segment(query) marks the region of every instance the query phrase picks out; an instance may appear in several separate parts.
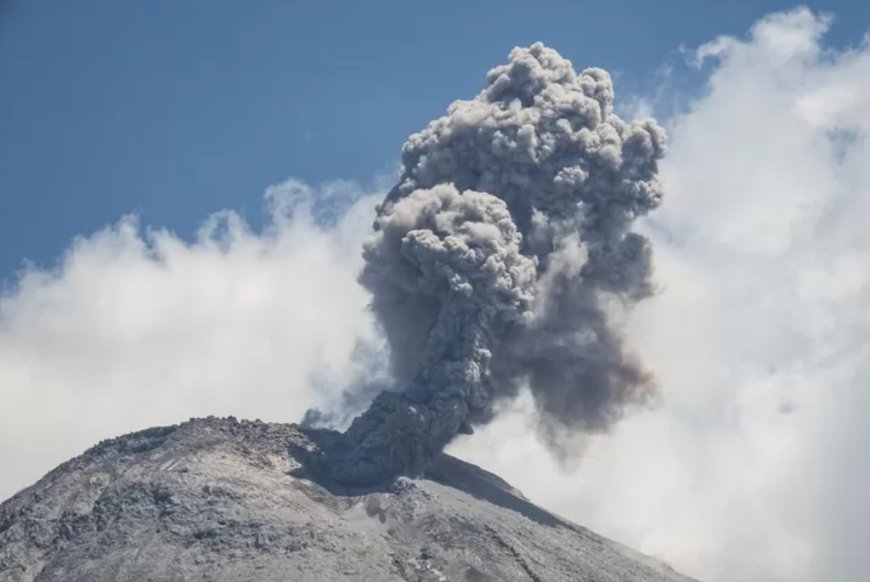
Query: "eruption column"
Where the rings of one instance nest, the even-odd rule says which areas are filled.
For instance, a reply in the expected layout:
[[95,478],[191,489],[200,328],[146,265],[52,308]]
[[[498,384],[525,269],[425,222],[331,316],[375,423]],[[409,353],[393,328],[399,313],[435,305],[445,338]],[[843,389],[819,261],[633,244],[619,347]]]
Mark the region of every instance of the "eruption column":
[[360,485],[404,474],[419,474],[453,437],[490,418],[495,399],[514,396],[526,384],[535,398],[546,436],[560,430],[603,430],[620,418],[626,405],[643,402],[653,391],[652,378],[625,348],[612,310],[627,308],[651,294],[651,249],[648,239],[630,230],[634,221],[660,204],[663,192],[657,177],[657,161],[665,152],[665,132],[651,119],[628,124],[613,113],[613,89],[609,74],[598,68],[575,73],[570,62],[540,43],[511,51],[508,63],[490,70],[484,90],[472,100],[453,102],[446,114],[409,138],[403,148],[401,177],[379,208],[374,233],[364,245],[365,266],[359,280],[372,294],[372,308],[387,337],[396,389],[379,394],[367,411],[353,421],[345,436],[353,448],[335,469],[336,480]]

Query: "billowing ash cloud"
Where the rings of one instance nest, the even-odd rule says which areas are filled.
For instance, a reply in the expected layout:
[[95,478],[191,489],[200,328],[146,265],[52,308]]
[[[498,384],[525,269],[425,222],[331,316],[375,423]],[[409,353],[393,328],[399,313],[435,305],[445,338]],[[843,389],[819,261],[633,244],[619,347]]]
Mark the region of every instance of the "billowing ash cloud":
[[453,102],[445,115],[410,137],[403,149],[401,177],[378,210],[374,234],[365,245],[361,282],[373,294],[373,309],[388,338],[397,390],[383,393],[347,430],[354,447],[335,474],[337,479],[355,484],[423,470],[431,457],[459,433],[491,417],[493,402],[529,384],[546,427],[602,431],[619,417],[626,404],[644,401],[652,392],[652,379],[625,348],[612,314],[651,294],[651,250],[648,240],[630,230],[634,220],[659,205],[663,193],[657,177],[657,161],[664,154],[665,133],[652,119],[628,124],[613,113],[613,87],[608,73],[598,68],[577,73],[560,54],[538,43],[511,51],[509,62],[488,72],[486,87],[474,100]]

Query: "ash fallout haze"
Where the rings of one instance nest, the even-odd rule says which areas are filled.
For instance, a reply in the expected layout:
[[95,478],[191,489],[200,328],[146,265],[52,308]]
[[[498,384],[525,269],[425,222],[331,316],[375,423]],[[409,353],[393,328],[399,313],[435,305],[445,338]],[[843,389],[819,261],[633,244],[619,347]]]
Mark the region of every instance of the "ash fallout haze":
[[[266,431],[274,441],[320,438],[319,477],[340,487],[371,487],[400,475],[418,476],[438,467],[441,450],[500,475],[537,504],[707,581],[862,581],[869,570],[870,487],[870,351],[870,6],[825,1],[805,7],[776,2],[546,3],[403,4],[305,3],[29,2],[11,0],[0,5],[0,497],[5,499],[103,438],[211,414],[280,422],[303,421],[300,430],[216,421],[193,422],[167,438],[178,451],[218,430],[223,448]],[[465,495],[425,484],[461,510]],[[125,464],[123,439],[105,447]]]

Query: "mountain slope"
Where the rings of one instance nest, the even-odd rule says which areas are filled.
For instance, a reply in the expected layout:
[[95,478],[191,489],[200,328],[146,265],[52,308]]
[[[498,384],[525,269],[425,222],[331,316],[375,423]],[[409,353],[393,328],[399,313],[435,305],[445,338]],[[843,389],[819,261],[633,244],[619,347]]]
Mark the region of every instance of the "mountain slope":
[[386,487],[361,490],[341,489],[316,478],[305,478],[307,459],[318,456],[318,438],[296,426],[209,418],[193,420],[174,427],[156,428],[106,441],[52,471],[42,480],[0,505],[0,580],[5,582],[212,581],[362,580],[429,581],[503,581],[690,582],[666,566],[536,507],[496,476],[457,459],[443,455],[425,480],[400,479]]

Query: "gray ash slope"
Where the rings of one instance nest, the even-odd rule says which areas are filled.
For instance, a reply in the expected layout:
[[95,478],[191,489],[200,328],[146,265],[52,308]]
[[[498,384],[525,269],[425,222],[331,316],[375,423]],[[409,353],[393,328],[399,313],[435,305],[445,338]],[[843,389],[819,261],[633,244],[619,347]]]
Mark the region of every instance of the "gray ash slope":
[[690,582],[669,567],[537,508],[495,475],[443,454],[423,479],[398,478],[386,486],[354,490],[337,488],[320,479],[301,477],[318,456],[321,435],[290,425],[208,418],[171,427],[151,429],[106,441],[49,473],[42,480],[0,505],[0,581],[9,582],[194,581],[380,580],[413,581],[513,581]]

